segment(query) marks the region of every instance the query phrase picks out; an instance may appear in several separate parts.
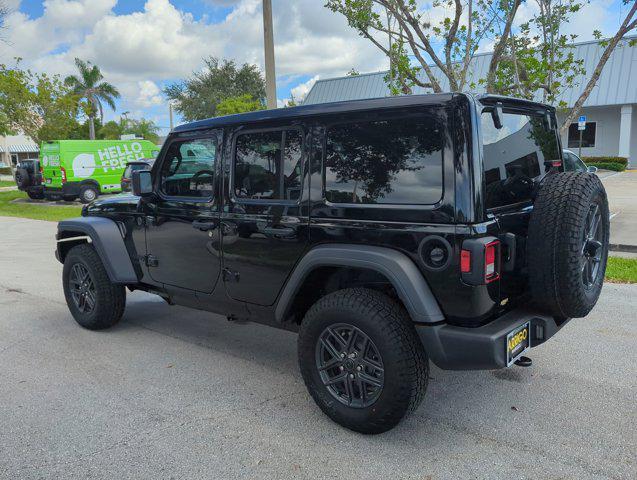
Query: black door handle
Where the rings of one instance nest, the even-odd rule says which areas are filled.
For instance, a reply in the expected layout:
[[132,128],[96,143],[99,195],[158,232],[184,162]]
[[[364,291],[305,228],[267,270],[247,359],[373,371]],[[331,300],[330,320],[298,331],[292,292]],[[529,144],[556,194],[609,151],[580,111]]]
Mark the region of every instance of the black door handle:
[[201,231],[206,231],[210,230],[215,229],[217,225],[217,221],[206,221],[194,220],[192,223],[192,227]]
[[269,235],[284,237],[290,237],[294,236],[296,232],[294,228],[286,227],[265,227],[261,229],[262,234]]

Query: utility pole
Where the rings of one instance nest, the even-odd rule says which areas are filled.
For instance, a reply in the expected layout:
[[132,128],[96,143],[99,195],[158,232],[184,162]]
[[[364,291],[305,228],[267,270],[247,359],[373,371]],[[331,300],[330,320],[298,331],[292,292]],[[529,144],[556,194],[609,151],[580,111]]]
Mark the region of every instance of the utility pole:
[[170,129],[172,132],[173,126],[173,114],[172,101],[170,101],[168,102],[169,110],[169,121]]
[[276,92],[275,64],[273,33],[272,8],[271,0],[263,0],[263,12],[264,34],[265,62],[266,91],[267,105],[268,109],[274,109],[277,107]]

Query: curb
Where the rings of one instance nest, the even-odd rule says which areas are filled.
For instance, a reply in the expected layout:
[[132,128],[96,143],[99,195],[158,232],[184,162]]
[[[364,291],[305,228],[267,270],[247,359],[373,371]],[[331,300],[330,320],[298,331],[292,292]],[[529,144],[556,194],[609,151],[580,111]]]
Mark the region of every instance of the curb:
[[614,244],[613,244],[609,244],[609,251],[613,251],[631,253],[637,253],[637,245]]

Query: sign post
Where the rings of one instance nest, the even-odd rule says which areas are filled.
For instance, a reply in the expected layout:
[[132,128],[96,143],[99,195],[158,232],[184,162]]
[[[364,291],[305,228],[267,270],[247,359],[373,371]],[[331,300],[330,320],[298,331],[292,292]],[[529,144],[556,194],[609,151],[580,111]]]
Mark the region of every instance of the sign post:
[[578,120],[579,140],[579,156],[581,160],[582,154],[582,143],[583,131],[585,130],[586,126],[586,117],[585,115],[581,115]]

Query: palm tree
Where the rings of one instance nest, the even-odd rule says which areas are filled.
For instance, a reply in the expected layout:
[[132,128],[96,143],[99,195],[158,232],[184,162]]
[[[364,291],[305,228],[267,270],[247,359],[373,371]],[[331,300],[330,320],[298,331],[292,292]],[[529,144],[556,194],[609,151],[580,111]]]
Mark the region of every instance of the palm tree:
[[116,87],[109,83],[103,81],[103,76],[98,66],[91,64],[91,61],[87,62],[75,57],[75,63],[80,75],[71,75],[65,78],[65,84],[71,88],[73,93],[86,100],[87,104],[87,113],[89,121],[89,135],[91,140],[95,140],[95,132],[94,119],[98,111],[100,116],[103,121],[103,112],[102,101],[115,110],[115,105],[114,100],[120,97],[120,94]]

